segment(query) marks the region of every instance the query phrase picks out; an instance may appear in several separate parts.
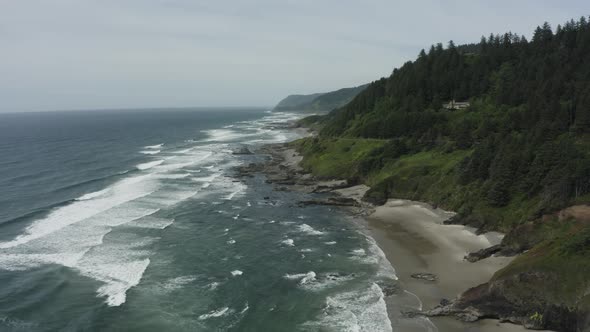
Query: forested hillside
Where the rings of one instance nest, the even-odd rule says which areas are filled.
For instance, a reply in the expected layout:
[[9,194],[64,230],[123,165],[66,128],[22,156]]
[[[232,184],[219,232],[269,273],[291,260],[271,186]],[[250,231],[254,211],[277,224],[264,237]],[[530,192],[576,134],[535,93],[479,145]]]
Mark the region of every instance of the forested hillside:
[[[576,331],[587,315],[590,303],[590,209],[586,204],[590,203],[590,26],[588,18],[583,17],[552,29],[547,22],[536,29],[531,40],[513,33],[483,37],[479,43],[462,46],[437,44],[419,54],[416,60],[406,63],[387,77],[374,82],[347,105],[323,117],[304,120],[322,127],[318,136],[295,143],[304,155],[304,167],[321,177],[347,177],[350,181],[368,183],[372,188],[364,199],[380,204],[390,197],[408,198],[427,201],[459,212],[455,222],[473,225],[481,230],[498,230],[508,233],[501,248],[505,254],[532,249],[496,275],[478,297],[492,296],[516,316],[528,317],[537,312],[535,326]],[[469,101],[470,106],[464,109],[450,110],[442,106],[451,100]],[[517,280],[528,275],[526,286]]]

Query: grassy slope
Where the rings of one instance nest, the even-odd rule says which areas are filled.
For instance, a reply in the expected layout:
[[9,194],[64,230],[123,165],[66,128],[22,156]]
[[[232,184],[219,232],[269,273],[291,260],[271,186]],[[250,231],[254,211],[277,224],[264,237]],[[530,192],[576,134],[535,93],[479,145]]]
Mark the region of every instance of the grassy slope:
[[448,153],[437,149],[404,155],[397,159],[388,161],[378,170],[365,175],[360,173],[358,164],[374,150],[383,146],[387,141],[383,140],[351,138],[307,138],[292,143],[304,156],[302,166],[319,178],[344,178],[357,182],[362,182],[372,187],[367,197],[376,201],[390,197],[403,198],[426,201],[461,213],[461,209],[468,209],[469,214],[486,222],[487,227],[507,231],[514,225],[525,222],[537,205],[535,199],[527,199],[521,196],[515,197],[507,207],[495,208],[488,205],[484,197],[485,187],[477,183],[466,186],[459,184],[455,170],[458,163],[471,153],[471,150],[458,150]]

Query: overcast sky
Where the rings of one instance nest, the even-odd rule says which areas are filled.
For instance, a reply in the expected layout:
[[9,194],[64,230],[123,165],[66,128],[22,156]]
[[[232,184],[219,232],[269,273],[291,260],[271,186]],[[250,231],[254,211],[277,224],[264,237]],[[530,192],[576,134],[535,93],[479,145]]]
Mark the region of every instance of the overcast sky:
[[478,41],[481,35],[511,31],[530,36],[536,26],[548,20],[554,27],[566,20],[590,14],[590,1],[547,1],[531,0],[511,1],[357,0],[112,0],[0,0],[0,111],[19,111],[184,106],[271,106],[288,94],[321,92],[362,84],[390,74],[392,69],[415,57],[420,50],[434,43],[454,40],[457,44]]

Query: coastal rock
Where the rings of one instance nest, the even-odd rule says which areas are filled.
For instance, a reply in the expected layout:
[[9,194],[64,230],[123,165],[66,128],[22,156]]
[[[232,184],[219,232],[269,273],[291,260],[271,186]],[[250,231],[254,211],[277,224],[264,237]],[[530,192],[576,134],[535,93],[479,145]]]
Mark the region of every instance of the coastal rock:
[[343,197],[330,197],[325,199],[315,199],[303,201],[299,201],[298,204],[300,206],[319,205],[340,206],[357,206],[359,205],[357,201],[351,198]]
[[490,247],[479,250],[475,252],[470,253],[464,257],[464,259],[472,263],[489,257],[501,251],[502,249],[502,245],[498,244]]
[[[558,331],[573,332],[590,331],[590,317],[587,311],[577,309],[576,305],[554,304],[559,302],[551,298],[547,290],[557,283],[557,277],[553,272],[539,271],[526,271],[496,278],[489,282],[472,288],[463,293],[449,308],[435,308],[433,313],[441,313],[446,312],[459,318],[455,313],[469,311],[471,312],[463,318],[471,319],[473,315],[482,318],[494,318],[502,321],[520,324],[529,329],[545,329]],[[531,291],[523,292],[523,289],[539,290],[535,292]]]
[[253,154],[252,151],[249,150],[248,147],[244,146],[240,146],[240,147],[234,149],[232,152],[233,155],[249,155]]
[[479,310],[474,307],[469,306],[464,308],[457,307],[454,302],[447,301],[445,305],[440,305],[430,310],[424,312],[423,315],[429,317],[448,316],[453,317],[461,321],[466,322],[474,322],[485,317]]
[[411,275],[412,278],[417,279],[433,282],[437,280],[438,279],[436,275],[431,273],[415,273]]

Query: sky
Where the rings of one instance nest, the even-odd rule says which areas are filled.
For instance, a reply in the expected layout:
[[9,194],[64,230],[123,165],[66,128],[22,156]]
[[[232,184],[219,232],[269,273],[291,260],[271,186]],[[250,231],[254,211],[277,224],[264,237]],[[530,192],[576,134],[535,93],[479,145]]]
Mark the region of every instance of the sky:
[[512,31],[529,37],[536,26],[548,21],[554,27],[567,20],[590,14],[590,2],[581,0],[569,1],[540,0],[450,1],[419,0],[407,1],[380,0],[41,0],[0,0],[0,112],[86,109],[183,107],[272,106],[288,94],[324,92],[363,84],[391,74],[393,69],[416,57],[420,50],[434,43],[452,40],[457,44],[479,41],[482,35]]

